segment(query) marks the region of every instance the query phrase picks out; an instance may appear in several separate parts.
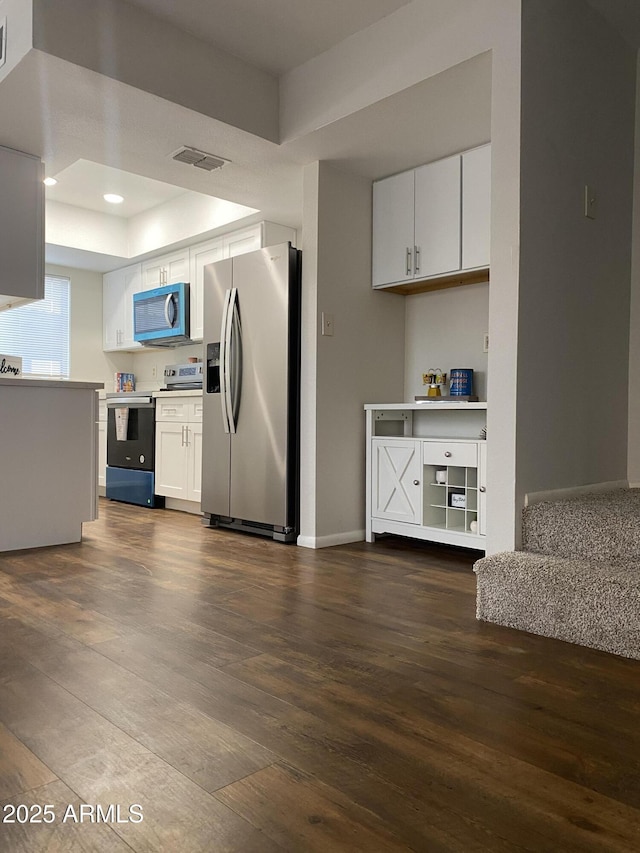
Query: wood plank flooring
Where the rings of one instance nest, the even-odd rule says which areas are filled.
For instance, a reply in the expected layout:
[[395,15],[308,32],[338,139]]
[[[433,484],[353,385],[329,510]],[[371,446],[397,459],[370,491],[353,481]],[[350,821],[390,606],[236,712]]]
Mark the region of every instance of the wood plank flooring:
[[[312,551],[235,533],[204,529],[196,517],[169,511],[151,511],[101,500],[101,519],[85,526],[82,544],[0,555],[0,851],[160,851],[168,853],[386,851],[533,851],[537,853],[590,853],[640,851],[640,663],[475,621],[474,553],[395,538]],[[47,805],[54,819],[46,824],[37,807]]]

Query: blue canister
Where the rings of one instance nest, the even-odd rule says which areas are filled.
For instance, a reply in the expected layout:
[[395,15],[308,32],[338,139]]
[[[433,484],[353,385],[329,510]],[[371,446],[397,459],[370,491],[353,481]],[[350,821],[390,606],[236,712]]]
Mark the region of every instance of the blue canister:
[[473,369],[465,368],[450,369],[450,396],[473,396]]

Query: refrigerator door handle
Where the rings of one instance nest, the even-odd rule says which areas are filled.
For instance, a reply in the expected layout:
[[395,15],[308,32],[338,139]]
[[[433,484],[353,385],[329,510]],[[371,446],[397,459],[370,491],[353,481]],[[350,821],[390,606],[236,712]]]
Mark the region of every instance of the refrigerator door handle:
[[222,317],[220,355],[220,392],[224,432],[234,434],[236,430],[240,403],[242,371],[242,342],[238,295],[237,288],[226,289]]
[[230,384],[230,346],[229,319],[232,289],[225,290],[220,337],[220,396],[222,411],[222,415],[224,432],[228,434],[230,430],[229,416]]
[[230,371],[230,381],[229,388],[230,392],[229,405],[229,424],[231,433],[236,433],[240,405],[242,377],[242,333],[239,308],[239,300],[237,288],[233,288],[231,293],[229,326],[230,336],[230,358],[229,363]]

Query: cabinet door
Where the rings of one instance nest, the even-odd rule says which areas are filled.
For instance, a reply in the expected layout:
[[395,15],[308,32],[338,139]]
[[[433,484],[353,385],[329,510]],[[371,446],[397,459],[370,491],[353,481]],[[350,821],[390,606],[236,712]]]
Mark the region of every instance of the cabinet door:
[[192,340],[203,340],[203,293],[204,267],[208,264],[223,259],[224,255],[223,238],[218,238],[191,248],[190,255],[190,336]]
[[165,256],[165,284],[171,284],[181,282],[189,282],[190,269],[189,266],[189,249],[187,248],[170,255]]
[[164,266],[162,258],[155,258],[142,263],[142,275],[141,290],[147,290],[162,286],[164,283]]
[[478,444],[479,449],[478,470],[478,533],[482,535],[486,535],[486,479],[487,457],[487,445],[485,440]]
[[200,503],[201,499],[202,467],[202,438],[203,432],[201,423],[192,422],[187,425],[187,442],[188,446],[187,461],[187,499]]
[[119,349],[122,330],[123,279],[120,269],[103,275],[103,350],[110,351]]
[[488,267],[490,263],[490,227],[491,205],[491,146],[487,145],[464,153],[462,157],[462,269]]
[[[40,158],[5,147],[0,146],[0,172],[2,184],[2,204],[0,208],[0,254],[3,274],[0,283],[0,292],[9,298],[0,300],[0,304],[10,304],[21,299],[41,299],[44,295],[44,260],[45,236],[44,231],[45,215],[44,208],[43,165]],[[7,118],[3,127],[7,128]]]
[[373,183],[372,281],[373,288],[410,280],[413,276],[414,224],[414,171],[409,171]]
[[185,441],[186,424],[164,422],[156,424],[155,494],[183,499],[187,499],[187,447]]
[[120,271],[123,277],[122,286],[122,298],[123,302],[121,314],[122,318],[122,329],[121,344],[120,348],[130,349],[139,349],[142,345],[138,342],[134,341],[133,334],[133,294],[142,290],[142,272],[140,264],[136,264]]
[[417,524],[421,524],[422,512],[422,474],[421,443],[413,440],[374,439],[372,443],[372,516]]
[[416,257],[414,267],[414,278],[423,278],[460,270],[461,256],[461,157],[457,155],[421,167],[415,170],[415,235]]
[[223,236],[224,254],[225,258],[233,257],[242,254],[258,249],[262,247],[262,232],[260,224],[249,228],[240,230],[227,235]]
[[106,488],[106,477],[107,449],[106,441],[107,435],[107,421],[98,421],[98,485]]

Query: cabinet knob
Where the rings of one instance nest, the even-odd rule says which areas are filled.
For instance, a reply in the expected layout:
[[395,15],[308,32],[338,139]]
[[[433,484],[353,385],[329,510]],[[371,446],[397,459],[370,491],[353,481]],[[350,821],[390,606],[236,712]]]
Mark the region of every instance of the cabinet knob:
[[413,484],[417,486],[418,485],[420,484],[420,481],[416,479],[414,481],[413,479]]
[[449,451],[445,451],[444,455],[448,458],[452,456],[452,453]]
[[481,493],[485,493],[486,492],[486,488],[485,486],[481,486],[480,485],[479,490]]

